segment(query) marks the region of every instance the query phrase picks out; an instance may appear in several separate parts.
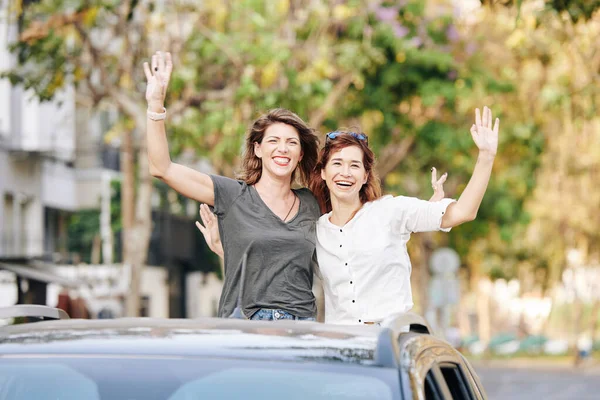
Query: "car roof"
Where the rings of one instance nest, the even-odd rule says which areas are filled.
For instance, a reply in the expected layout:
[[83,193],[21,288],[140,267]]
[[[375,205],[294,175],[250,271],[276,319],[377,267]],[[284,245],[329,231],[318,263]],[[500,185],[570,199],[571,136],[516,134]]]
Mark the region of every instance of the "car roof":
[[74,355],[170,356],[185,357],[204,357],[208,356],[278,360],[341,362],[368,365],[377,365],[376,352],[382,328],[371,326],[343,326],[304,321],[256,321],[215,318],[185,319],[122,318],[116,319],[82,320],[75,319],[37,322],[0,327],[0,357],[37,354]]
[[[19,324],[0,327],[0,358],[17,357],[55,356],[150,357],[222,357],[273,360],[320,361],[350,363],[398,368],[401,357],[404,363],[408,355],[418,353],[426,347],[436,346],[456,352],[449,344],[429,334],[431,329],[422,317],[410,312],[393,314],[379,325],[340,325],[303,321],[253,321],[242,319],[207,318],[191,319],[172,319],[130,318],[87,320],[72,320],[63,310],[41,305],[15,305],[10,307],[0,308],[0,319],[29,317],[34,318],[44,318],[42,322]],[[401,339],[406,334],[428,339],[424,342]]]

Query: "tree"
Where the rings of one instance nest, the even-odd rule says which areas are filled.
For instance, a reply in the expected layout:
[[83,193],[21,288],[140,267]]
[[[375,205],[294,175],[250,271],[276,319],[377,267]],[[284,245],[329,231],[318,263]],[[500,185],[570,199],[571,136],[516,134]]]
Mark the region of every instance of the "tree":
[[[121,132],[124,180],[121,194],[124,237],[124,262],[133,267],[132,288],[127,310],[131,316],[137,312],[139,276],[147,251],[150,228],[150,184],[143,140],[139,137],[145,126],[143,62],[154,50],[169,49],[173,53],[175,67],[167,98],[171,152],[175,154],[190,150],[209,160],[217,173],[232,176],[239,161],[243,135],[250,121],[259,113],[277,106],[289,108],[308,120],[313,127],[324,130],[357,124],[368,133],[379,160],[378,170],[388,191],[427,197],[429,168],[433,166],[450,171],[449,194],[459,194],[461,187],[452,182],[466,182],[474,166],[474,147],[468,132],[474,107],[499,99],[515,87],[499,72],[501,65],[493,65],[473,52],[476,42],[453,17],[451,3],[443,0],[398,2],[357,0],[333,4],[324,0],[269,1],[249,0],[236,2],[206,1],[199,5],[156,3],[149,1],[57,1],[47,0],[26,7],[21,15],[23,31],[13,50],[19,55],[19,67],[9,73],[9,78],[34,90],[41,99],[49,99],[65,84],[77,84],[81,101],[96,109],[115,105],[122,116],[112,131]],[[522,205],[533,184],[526,178],[523,186],[520,177],[530,177],[539,153],[537,125],[524,124],[529,136],[506,128],[519,122],[519,117],[507,117],[501,111],[505,144],[519,154],[531,155],[531,163],[521,164],[518,156],[509,152],[499,156],[500,174],[496,172],[479,219],[449,237],[462,254],[477,254],[473,243],[491,233],[507,238],[513,224],[523,220]],[[425,236],[414,243],[423,249],[422,267],[426,264],[433,237]]]
[[[377,54],[372,66],[365,68],[359,85],[352,86],[340,104],[324,123],[332,128],[340,124],[348,126],[358,125],[368,132],[370,141],[378,154],[378,171],[388,192],[426,198],[430,192],[428,175],[432,166],[450,172],[446,193],[453,197],[459,196],[472,172],[477,151],[467,129],[473,122],[474,107],[491,106],[496,116],[500,116],[502,146],[497,158],[488,191],[476,220],[453,230],[449,237],[427,234],[415,235],[410,243],[416,281],[421,290],[421,305],[425,307],[429,256],[435,247],[449,242],[463,256],[475,283],[478,278],[482,243],[491,241],[508,246],[516,232],[529,222],[523,204],[534,188],[533,172],[537,166],[543,140],[540,132],[518,113],[507,113],[503,102],[518,92],[516,83],[501,74],[502,61],[495,62],[477,50],[485,45],[486,37],[479,31],[486,27],[482,24],[473,28],[453,15],[453,9],[444,1],[417,2],[409,1],[400,6],[383,3],[371,9],[359,26],[349,25],[342,33],[342,38],[369,42],[373,49],[369,54]],[[502,270],[503,265],[495,261],[504,247],[498,246],[489,258],[494,259],[494,271]],[[482,270],[481,274],[489,274],[491,270]]]
[[127,315],[138,314],[140,274],[147,254],[151,225],[151,184],[145,152],[145,141],[141,139],[145,124],[144,81],[141,64],[154,51],[161,48],[172,50],[176,67],[167,101],[169,110],[172,152],[177,153],[190,147],[209,159],[217,172],[232,176],[247,124],[257,112],[277,106],[286,106],[307,117],[312,125],[319,126],[329,111],[334,108],[362,68],[371,64],[353,62],[362,58],[360,42],[338,42],[336,31],[339,25],[354,16],[359,7],[340,5],[329,8],[326,1],[280,1],[275,8],[270,1],[252,1],[225,3],[214,1],[197,5],[155,3],[151,1],[62,1],[46,0],[34,3],[24,2],[19,18],[21,34],[12,49],[18,57],[18,66],[6,74],[12,81],[34,91],[41,100],[50,100],[64,85],[76,85],[79,102],[96,110],[106,107],[117,107],[120,117],[111,130],[121,134],[122,192],[123,262],[131,267],[131,290],[126,305]]
[[[18,16],[21,31],[19,39],[12,48],[18,59],[18,66],[6,74],[14,84],[22,84],[25,88],[33,90],[42,101],[52,99],[57,91],[66,85],[76,85],[78,103],[91,109],[116,108],[121,116],[111,130],[121,135],[121,166],[123,174],[121,201],[123,263],[129,266],[131,287],[126,303],[126,314],[132,316],[138,314],[141,271],[146,259],[151,229],[151,206],[152,180],[149,174],[142,133],[145,128],[144,80],[141,64],[158,46],[179,50],[193,32],[190,28],[194,20],[207,13],[193,12],[189,6],[172,5],[165,9],[150,1],[73,1],[67,2],[47,0],[38,2],[23,2],[21,12]],[[190,95],[171,103],[170,116],[176,119],[192,101]],[[166,24],[166,17],[180,23]]]
[[[566,253],[569,248],[578,248],[588,262],[598,259],[598,236],[587,228],[598,225],[599,194],[592,182],[598,179],[595,167],[598,163],[597,124],[599,49],[592,38],[598,34],[598,4],[594,2],[568,1],[564,2],[547,1],[543,3],[522,1],[519,6],[481,8],[477,20],[468,26],[467,36],[478,38],[478,54],[489,65],[492,75],[510,84],[513,89],[496,95],[496,103],[502,107],[503,121],[508,120],[512,131],[511,142],[505,144],[513,154],[511,163],[503,167],[510,172],[500,189],[522,194],[519,207],[513,207],[509,201],[497,199],[498,192],[493,192],[497,209],[501,206],[504,216],[515,215],[514,210],[522,210],[519,224],[511,224],[506,218],[491,226],[485,240],[476,240],[469,252],[470,262],[492,277],[519,278],[523,291],[543,294],[560,282],[566,263]],[[581,7],[587,7],[585,14],[576,14]],[[526,146],[515,146],[514,139]]]

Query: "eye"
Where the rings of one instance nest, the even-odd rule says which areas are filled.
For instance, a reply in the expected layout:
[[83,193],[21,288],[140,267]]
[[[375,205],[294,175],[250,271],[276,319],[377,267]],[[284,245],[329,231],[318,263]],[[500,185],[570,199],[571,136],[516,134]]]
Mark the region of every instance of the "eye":
[[360,165],[356,164],[352,164],[351,167],[357,169],[361,168],[360,167]]
[[335,161],[331,164],[335,166],[339,166],[342,164],[338,161]]

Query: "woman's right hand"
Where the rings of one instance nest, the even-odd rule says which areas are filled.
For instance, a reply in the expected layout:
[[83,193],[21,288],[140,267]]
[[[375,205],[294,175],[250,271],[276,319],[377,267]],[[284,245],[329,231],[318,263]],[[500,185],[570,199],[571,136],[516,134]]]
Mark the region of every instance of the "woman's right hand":
[[151,69],[147,62],[144,62],[143,66],[147,81],[146,98],[150,110],[156,112],[162,112],[166,95],[166,91],[171,75],[173,66],[170,52],[163,53],[158,51],[152,56],[151,63]]

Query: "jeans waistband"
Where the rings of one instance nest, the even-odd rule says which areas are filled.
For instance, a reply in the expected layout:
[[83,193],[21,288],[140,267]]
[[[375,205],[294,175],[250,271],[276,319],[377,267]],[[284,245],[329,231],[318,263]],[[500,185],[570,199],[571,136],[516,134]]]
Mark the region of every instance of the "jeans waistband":
[[315,321],[315,318],[311,317],[299,317],[285,310],[281,309],[266,309],[262,308],[264,309],[260,309],[249,318],[252,320],[300,320]]

